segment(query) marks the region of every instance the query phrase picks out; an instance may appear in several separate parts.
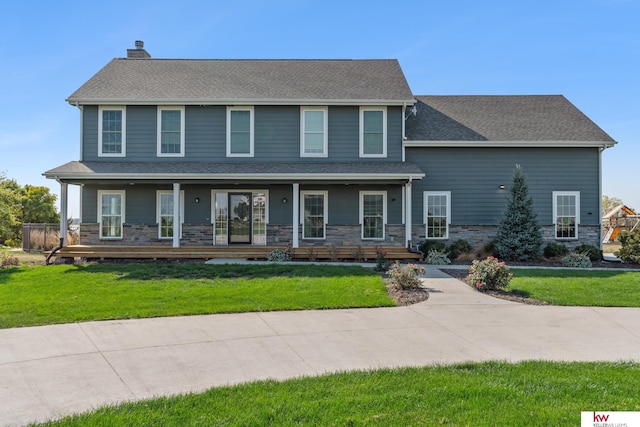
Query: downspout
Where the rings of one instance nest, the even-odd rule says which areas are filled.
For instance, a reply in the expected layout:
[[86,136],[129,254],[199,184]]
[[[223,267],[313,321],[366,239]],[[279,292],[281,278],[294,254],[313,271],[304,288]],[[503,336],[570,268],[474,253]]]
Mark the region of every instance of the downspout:
[[406,102],[403,103],[402,112],[402,118],[403,116],[402,125],[402,162],[405,162],[405,150],[404,141],[407,139],[406,134],[405,126],[406,118],[405,113],[406,115]]
[[603,211],[602,210],[603,183],[602,174],[602,155],[603,151],[614,146],[616,143],[609,145],[605,144],[599,150],[599,202],[598,219],[600,232],[599,235],[599,245],[600,253],[603,254],[604,242],[603,240],[604,236],[604,228],[602,220]]
[[71,104],[73,105],[79,109],[80,113],[80,127],[79,131],[80,137],[80,146],[79,161],[83,161],[84,142],[83,139],[84,134],[83,130],[84,120],[84,110],[82,105],[80,105],[76,102],[75,104]]

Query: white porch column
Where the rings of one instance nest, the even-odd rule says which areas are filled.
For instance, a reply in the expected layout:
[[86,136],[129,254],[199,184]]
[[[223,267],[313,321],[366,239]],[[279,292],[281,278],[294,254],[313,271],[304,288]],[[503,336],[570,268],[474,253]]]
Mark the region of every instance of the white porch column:
[[293,235],[292,248],[299,248],[299,237],[298,239],[299,231],[299,222],[300,224],[299,215],[299,183],[293,183],[293,228],[292,226]]
[[66,246],[67,242],[67,224],[68,196],[68,183],[60,182],[61,187],[60,198],[60,246]]
[[172,247],[176,248],[180,247],[181,221],[180,214],[180,183],[173,183],[173,242]]
[[405,246],[408,247],[411,242],[412,234],[412,184],[411,180],[405,184],[405,238]]

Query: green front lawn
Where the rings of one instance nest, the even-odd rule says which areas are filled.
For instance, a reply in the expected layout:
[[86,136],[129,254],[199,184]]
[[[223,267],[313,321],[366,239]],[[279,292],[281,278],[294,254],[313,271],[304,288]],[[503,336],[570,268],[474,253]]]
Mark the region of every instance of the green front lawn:
[[637,389],[640,378],[640,363],[574,363],[528,362],[514,364],[490,362],[476,364],[344,373],[279,382],[267,381],[212,389],[204,393],[162,398],[104,408],[46,424],[52,426],[289,426],[297,425],[324,426],[497,426],[580,426],[580,411],[640,411]]
[[0,269],[0,328],[5,328],[96,320],[203,314],[263,311],[388,306],[396,304],[388,297],[380,275],[359,266],[325,266],[281,264],[277,265],[218,265],[144,263],[140,264],[114,264],[38,266]]
[[571,306],[639,307],[640,307],[640,272],[628,272],[612,269],[604,271],[600,270],[542,269],[511,269],[514,276],[507,291],[550,303],[554,305]]

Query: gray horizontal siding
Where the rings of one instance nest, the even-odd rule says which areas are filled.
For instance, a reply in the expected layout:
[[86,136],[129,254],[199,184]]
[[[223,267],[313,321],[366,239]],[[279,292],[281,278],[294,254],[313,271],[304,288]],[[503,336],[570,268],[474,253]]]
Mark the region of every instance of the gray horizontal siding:
[[98,106],[85,106],[83,113],[83,141],[82,145],[83,161],[156,161],[160,162],[183,161],[249,162],[280,161],[315,162],[332,161],[400,161],[402,154],[402,111],[400,107],[389,107],[387,111],[387,158],[381,159],[373,158],[359,159],[359,110],[358,106],[328,107],[328,148],[329,156],[325,158],[300,157],[300,106],[255,106],[254,111],[254,158],[226,157],[226,108],[222,106],[185,106],[185,157],[157,157],[157,106],[126,106],[126,157],[98,157]]
[[[357,224],[359,220],[359,191],[387,191],[387,223],[392,224],[402,223],[402,186],[396,185],[375,186],[371,185],[335,185],[325,186],[319,185],[309,186],[301,185],[300,191],[328,191],[329,223],[337,225]],[[86,185],[82,187],[82,222],[87,223],[98,222],[97,206],[98,202],[97,194],[99,190],[125,190],[125,222],[133,224],[154,224],[156,220],[156,190],[172,191],[172,186],[136,185],[131,186],[106,186]],[[233,191],[264,189],[269,190],[269,219],[271,224],[291,224],[293,216],[292,185],[252,186],[234,186]],[[185,195],[185,224],[210,224],[212,187],[207,185],[181,185]],[[287,203],[283,203],[283,198],[287,198]],[[200,203],[194,202],[197,197]],[[223,187],[224,191],[230,187]]]
[[[599,224],[599,154],[597,148],[528,148],[409,148],[406,153],[406,160],[416,163],[426,174],[424,178],[413,183],[413,199],[412,212],[414,225],[423,223],[423,191],[451,191],[452,224],[488,225],[498,224],[502,218],[510,195],[509,191],[516,163],[521,165],[541,225],[552,225],[552,191],[580,191],[581,207],[581,223],[586,226]],[[499,185],[506,185],[506,190],[499,190]]]

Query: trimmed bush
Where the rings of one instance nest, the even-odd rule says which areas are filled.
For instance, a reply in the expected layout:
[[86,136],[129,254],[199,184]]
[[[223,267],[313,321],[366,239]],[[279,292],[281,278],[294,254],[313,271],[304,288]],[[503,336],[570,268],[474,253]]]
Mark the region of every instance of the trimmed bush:
[[586,254],[592,262],[600,261],[602,258],[601,252],[599,248],[595,246],[583,244],[575,248],[574,251],[575,252]]
[[479,261],[475,259],[469,269],[469,274],[466,278],[466,282],[471,286],[479,290],[490,290],[507,287],[513,276],[506,264],[493,257],[488,257],[487,259]]
[[468,241],[463,239],[459,239],[452,244],[449,249],[451,259],[457,259],[460,255],[470,253],[472,250],[472,248]]
[[545,247],[544,252],[544,256],[547,258],[553,258],[565,256],[569,253],[567,247],[562,244],[551,242]]
[[446,252],[447,248],[445,244],[443,242],[439,241],[427,240],[420,244],[419,249],[419,251],[426,255],[427,254],[428,254],[430,250],[434,250],[444,252]]
[[288,252],[278,249],[276,249],[270,253],[267,259],[268,261],[277,262],[285,262],[290,261],[290,257],[288,253]]
[[416,289],[421,287],[421,281],[418,277],[419,274],[424,274],[425,269],[415,264],[409,264],[402,266],[397,260],[387,272],[390,283],[403,289]]
[[577,252],[573,252],[568,255],[562,259],[562,263],[564,267],[581,268],[592,268],[592,263],[588,255],[584,253]]
[[448,257],[446,252],[442,251],[434,250],[430,250],[425,258],[425,263],[433,265],[447,265],[451,263],[450,259]]
[[486,244],[479,250],[477,252],[478,257],[481,258],[494,257],[496,256],[495,247],[495,240],[492,240]]
[[640,263],[640,231],[630,232],[625,230],[620,233],[618,240],[623,244],[620,250],[614,253],[614,255],[626,263]]

